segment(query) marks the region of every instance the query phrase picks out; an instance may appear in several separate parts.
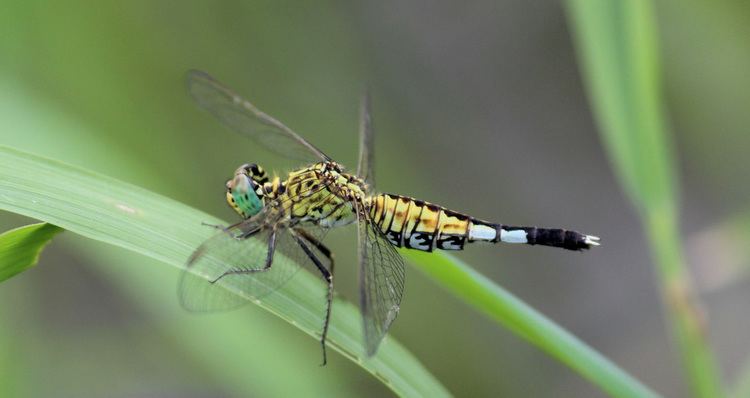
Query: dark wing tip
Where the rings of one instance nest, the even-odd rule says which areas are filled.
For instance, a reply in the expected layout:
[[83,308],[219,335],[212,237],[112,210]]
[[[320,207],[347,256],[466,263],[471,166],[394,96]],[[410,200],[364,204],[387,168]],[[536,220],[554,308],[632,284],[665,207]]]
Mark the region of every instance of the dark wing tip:
[[201,70],[195,69],[189,69],[186,73],[186,79],[189,83],[190,82],[194,80],[201,79],[214,81],[213,77],[206,72]]
[[[380,335],[377,333],[370,332],[370,333],[365,332],[365,353],[368,358],[373,357],[376,353],[385,335]],[[367,325],[365,325],[365,330],[367,330]],[[372,335],[375,334],[375,336]]]
[[207,81],[213,81],[213,79],[210,75],[205,72],[195,69],[191,69],[186,72],[184,84],[187,91],[195,102],[200,106],[202,106],[202,101],[199,95],[196,94],[196,88],[199,84],[203,84]]
[[185,77],[185,85],[188,90],[192,95],[193,90],[193,86],[199,81],[206,81],[204,80],[214,81],[214,79],[207,73],[203,71],[195,69],[191,69],[186,72]]
[[202,256],[205,251],[205,247],[203,244],[200,246],[192,252],[190,256],[186,262],[184,268],[186,270],[192,268],[196,261]]
[[185,82],[187,90],[195,102],[203,108],[207,108],[215,96],[234,98],[234,94],[208,73],[197,69],[191,69],[186,72]]

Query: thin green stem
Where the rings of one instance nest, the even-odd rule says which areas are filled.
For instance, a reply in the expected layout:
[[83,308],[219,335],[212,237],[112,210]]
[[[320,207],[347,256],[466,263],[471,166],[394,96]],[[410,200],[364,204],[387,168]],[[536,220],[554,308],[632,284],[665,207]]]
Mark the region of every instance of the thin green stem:
[[655,265],[655,269],[660,281],[660,287],[675,338],[681,354],[682,362],[693,392],[697,397],[716,397],[724,395],[718,370],[707,337],[705,314],[695,294],[692,281],[682,254],[682,249],[675,217],[670,216],[668,211],[649,211],[644,218]]

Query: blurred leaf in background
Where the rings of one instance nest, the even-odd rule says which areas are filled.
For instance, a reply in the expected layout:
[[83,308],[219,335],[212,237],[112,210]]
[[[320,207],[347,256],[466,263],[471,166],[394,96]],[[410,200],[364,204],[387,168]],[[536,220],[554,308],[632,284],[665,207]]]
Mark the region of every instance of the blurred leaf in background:
[[706,338],[708,326],[684,257],[680,227],[674,151],[662,100],[661,73],[655,14],[651,2],[647,0],[638,0],[626,3],[615,1],[592,2],[585,0],[574,0],[569,3],[571,19],[593,110],[599,125],[601,135],[624,190],[633,202],[639,215],[649,243],[665,309],[691,392],[696,397],[714,397],[723,395],[722,381],[712,349]]

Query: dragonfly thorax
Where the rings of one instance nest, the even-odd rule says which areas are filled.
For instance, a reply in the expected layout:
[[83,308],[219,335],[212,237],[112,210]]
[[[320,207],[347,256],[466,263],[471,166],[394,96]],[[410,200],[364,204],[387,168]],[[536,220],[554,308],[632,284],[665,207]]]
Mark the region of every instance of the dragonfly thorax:
[[353,201],[360,201],[365,197],[367,190],[367,186],[363,180],[357,176],[353,174],[346,173],[342,167],[337,162],[327,161],[312,166],[320,170],[321,180],[334,192],[340,197],[346,200]]
[[366,184],[358,177],[344,172],[343,168],[335,162],[328,161],[315,164],[289,173],[288,178],[279,185],[282,189],[273,202],[279,204],[283,213],[294,223],[306,223],[318,225],[325,228],[329,228],[349,224],[356,220],[356,207],[358,203],[362,203],[366,193]]

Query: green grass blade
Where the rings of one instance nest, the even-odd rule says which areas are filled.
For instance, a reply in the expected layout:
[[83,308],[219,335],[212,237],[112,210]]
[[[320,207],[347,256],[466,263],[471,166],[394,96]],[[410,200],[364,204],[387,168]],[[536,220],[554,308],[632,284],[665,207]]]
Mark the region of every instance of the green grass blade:
[[53,225],[45,223],[39,223],[17,228],[0,234],[0,282],[1,282],[32,267],[37,264],[41,252],[46,245],[56,234],[62,231],[62,229]]
[[617,397],[656,397],[655,393],[601,355],[556,324],[458,259],[443,253],[425,253],[404,250],[402,252],[416,267],[467,303],[574,370],[612,396]]
[[[192,250],[213,233],[212,229],[201,226],[201,222],[222,223],[212,217],[175,201],[132,185],[58,162],[0,146],[0,209],[6,210],[51,223],[80,235],[127,249],[181,268]],[[369,359],[362,358],[361,323],[359,312],[354,305],[337,298],[334,302],[329,338],[330,346],[375,376],[398,394],[412,396],[449,396],[448,392],[407,350],[390,337],[385,339],[377,355]],[[286,320],[308,334],[317,338],[320,332],[323,307],[321,301],[325,296],[325,286],[311,274],[300,273],[280,291],[264,299],[259,305]]]
[[685,263],[679,233],[676,191],[675,163],[661,102],[656,26],[652,3],[647,0],[570,0],[567,4],[574,37],[591,104],[607,151],[622,185],[638,210],[649,240],[662,295],[692,393],[700,397],[724,396],[716,363],[707,341],[703,320]]

